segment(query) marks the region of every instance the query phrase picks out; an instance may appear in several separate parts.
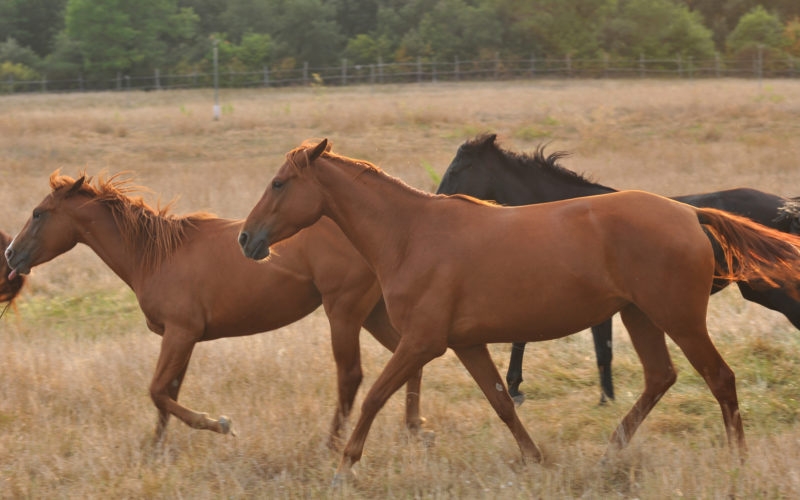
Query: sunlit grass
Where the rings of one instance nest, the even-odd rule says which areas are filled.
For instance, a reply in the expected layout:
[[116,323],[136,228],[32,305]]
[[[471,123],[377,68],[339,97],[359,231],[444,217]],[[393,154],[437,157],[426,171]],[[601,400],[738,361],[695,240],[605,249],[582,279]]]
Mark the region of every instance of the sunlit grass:
[[[641,367],[618,319],[614,324],[616,402],[600,407],[591,335],[586,331],[563,340],[528,345],[522,389],[528,398],[518,414],[545,454],[544,465],[521,465],[517,445],[451,352],[425,367],[421,409],[435,435],[435,445],[409,437],[403,429],[403,396],[394,396],[375,420],[355,484],[331,491],[329,483],[339,458],[324,446],[335,402],[335,378],[327,322],[322,310],[278,332],[201,344],[195,350],[180,400],[196,410],[232,416],[239,438],[194,430],[172,420],[165,449],[157,450],[150,444],[157,416],[147,391],[161,339],[147,330],[135,297],[90,250],[80,247],[35,270],[15,314],[11,311],[0,323],[0,497],[251,497],[618,498],[790,498],[800,496],[800,335],[781,315],[742,300],[733,288],[711,299],[708,324],[719,350],[735,371],[750,453],[743,465],[728,452],[718,404],[674,344],[669,345],[680,377],[645,422],[628,449],[601,462],[608,436],[642,390]],[[681,194],[745,185],[785,195],[800,195],[799,82],[757,82],[729,80],[689,82],[591,81],[223,91],[226,112],[218,123],[211,120],[211,95],[208,91],[9,96],[0,99],[0,228],[15,233],[48,190],[47,175],[58,167],[66,173],[130,170],[163,201],[179,196],[178,212],[209,210],[227,217],[244,217],[287,152],[308,137],[328,136],[341,154],[365,158],[421,189],[432,189],[462,141],[478,132],[495,131],[509,148],[530,150],[545,139],[550,149],[575,151],[563,164],[611,186]],[[366,388],[376,379],[389,354],[365,333],[362,344]],[[490,347],[501,373],[507,368],[509,345]]]

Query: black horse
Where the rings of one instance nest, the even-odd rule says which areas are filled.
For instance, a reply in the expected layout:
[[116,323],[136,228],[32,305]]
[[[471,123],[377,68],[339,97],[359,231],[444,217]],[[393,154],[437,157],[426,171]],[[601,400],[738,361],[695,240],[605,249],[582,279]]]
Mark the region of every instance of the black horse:
[[[444,174],[437,193],[442,194],[466,194],[481,199],[492,200],[504,205],[525,205],[614,192],[615,189],[595,183],[576,173],[563,167],[557,162],[568,153],[558,152],[545,156],[543,148],[539,147],[532,155],[520,154],[504,150],[495,143],[496,134],[487,134],[466,142],[460,148]],[[699,207],[709,207],[724,210],[750,218],[764,225],[786,232],[800,233],[800,198],[790,199],[748,188],[738,188],[722,191],[674,197],[678,201]],[[744,298],[784,314],[794,326],[800,329],[800,304],[785,291],[778,288],[758,290],[743,282],[737,282]],[[592,328],[602,391],[601,402],[615,398],[611,374],[612,348],[611,318]],[[512,350],[507,379],[510,394],[519,405],[525,398],[519,391],[519,386],[522,381],[522,361],[525,343],[514,343]],[[712,294],[727,286],[729,282],[716,279]],[[718,261],[722,262],[715,241],[711,237]]]

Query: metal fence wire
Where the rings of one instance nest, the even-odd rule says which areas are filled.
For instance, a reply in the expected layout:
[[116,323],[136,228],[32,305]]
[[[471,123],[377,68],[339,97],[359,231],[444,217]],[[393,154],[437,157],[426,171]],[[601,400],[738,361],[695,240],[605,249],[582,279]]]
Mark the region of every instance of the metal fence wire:
[[[225,88],[306,86],[335,86],[433,82],[442,81],[492,81],[545,78],[690,78],[800,78],[800,61],[790,56],[765,59],[759,50],[752,58],[724,59],[718,56],[712,59],[697,60],[679,57],[659,59],[644,58],[622,59],[605,57],[600,59],[546,58],[537,57],[509,59],[468,60],[432,61],[419,58],[415,61],[365,64],[352,64],[345,59],[335,66],[310,67],[307,63],[291,68],[265,67],[257,71],[219,71],[218,76],[219,86]],[[65,79],[15,80],[12,76],[0,82],[0,93],[71,92],[212,88],[214,83],[214,72],[194,72],[182,74],[162,74],[155,68],[150,74],[126,75],[119,73],[112,77],[85,77],[81,74]]]

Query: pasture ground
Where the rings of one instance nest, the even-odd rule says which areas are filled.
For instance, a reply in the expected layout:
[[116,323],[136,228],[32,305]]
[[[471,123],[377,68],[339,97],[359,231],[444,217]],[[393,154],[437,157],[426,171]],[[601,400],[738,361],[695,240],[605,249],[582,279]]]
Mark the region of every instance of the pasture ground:
[[[84,246],[34,270],[16,313],[10,312],[0,323],[0,497],[60,498],[379,497],[430,498],[800,498],[800,336],[784,317],[743,300],[733,288],[711,299],[708,321],[714,341],[735,371],[750,453],[744,464],[729,455],[718,405],[679,351],[671,346],[680,377],[642,427],[629,448],[601,463],[606,441],[643,386],[640,365],[619,322],[615,321],[615,381],[619,400],[601,407],[589,332],[528,347],[523,388],[529,398],[518,413],[547,458],[543,465],[523,465],[512,437],[451,352],[429,364],[423,378],[422,409],[436,435],[433,447],[402,430],[403,396],[395,395],[375,421],[355,483],[333,491],[329,484],[339,457],[324,446],[334,404],[335,382],[326,318],[320,309],[302,321],[272,333],[200,344],[195,351],[180,400],[194,409],[232,416],[238,438],[194,430],[172,419],[163,451],[150,446],[157,414],[146,392],[161,340],[147,330],[132,293]],[[47,191],[47,174],[60,167],[66,173],[130,170],[153,191],[148,200],[180,198],[175,211],[209,210],[226,217],[245,217],[288,150],[309,137],[328,136],[339,153],[369,160],[418,188],[430,190],[436,186],[424,166],[442,174],[460,142],[482,131],[497,131],[505,146],[529,151],[540,142],[575,152],[563,164],[611,186],[678,195],[745,185],[785,195],[800,195],[800,81],[699,80],[695,81],[602,81],[553,81],[222,91],[223,119],[211,122],[211,91],[8,96],[0,98],[0,228],[15,234]],[[367,333],[361,335],[366,388],[370,386],[389,356]],[[509,345],[495,345],[491,351],[502,373],[507,368]]]

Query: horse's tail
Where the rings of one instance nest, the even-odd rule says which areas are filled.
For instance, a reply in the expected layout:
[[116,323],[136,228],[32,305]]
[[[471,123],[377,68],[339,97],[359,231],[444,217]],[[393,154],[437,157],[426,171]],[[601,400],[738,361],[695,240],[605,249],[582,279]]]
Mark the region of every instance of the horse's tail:
[[[787,283],[800,281],[800,236],[779,231],[759,224],[747,218],[731,214],[720,210],[708,208],[695,208],[699,221],[719,244],[724,254],[724,262],[717,261],[715,277],[736,281],[761,282],[773,287],[780,287]],[[797,294],[797,286],[790,286],[790,290]]]

